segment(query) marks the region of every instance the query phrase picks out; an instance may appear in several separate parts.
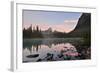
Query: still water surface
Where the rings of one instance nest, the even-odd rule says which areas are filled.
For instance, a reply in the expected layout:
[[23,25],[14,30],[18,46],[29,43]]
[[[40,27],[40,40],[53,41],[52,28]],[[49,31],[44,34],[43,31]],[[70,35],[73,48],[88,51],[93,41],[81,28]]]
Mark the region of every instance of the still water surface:
[[31,62],[46,61],[54,61],[69,60],[76,60],[80,59],[79,55],[81,54],[78,52],[76,46],[75,48],[75,44],[79,44],[83,42],[83,40],[79,38],[73,38],[75,39],[71,38],[65,38],[67,39],[63,38],[56,38],[50,39],[52,38],[49,38],[45,39],[24,39],[23,42],[23,62]]

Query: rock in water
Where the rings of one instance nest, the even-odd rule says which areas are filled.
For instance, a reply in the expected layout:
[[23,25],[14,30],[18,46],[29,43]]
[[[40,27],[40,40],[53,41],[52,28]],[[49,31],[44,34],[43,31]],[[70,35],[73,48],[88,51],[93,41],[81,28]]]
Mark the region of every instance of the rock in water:
[[39,56],[39,54],[35,54],[33,55],[29,55],[25,57],[31,58],[35,58]]

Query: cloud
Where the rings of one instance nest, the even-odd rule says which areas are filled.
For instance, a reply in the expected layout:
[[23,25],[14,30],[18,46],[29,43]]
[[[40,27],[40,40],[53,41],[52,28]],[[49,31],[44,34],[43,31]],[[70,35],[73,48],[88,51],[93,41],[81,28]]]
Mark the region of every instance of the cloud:
[[[53,24],[55,25],[51,24],[53,25],[49,24],[35,24],[33,22],[32,26],[36,28],[37,25],[39,26],[39,30],[40,28],[43,32],[44,31],[51,27],[54,32],[55,30],[58,31],[63,32],[67,32],[67,33],[71,31],[76,27],[78,20],[65,20],[65,22],[64,20],[62,24]],[[24,27],[28,28],[30,25],[25,26],[24,24]]]
[[77,24],[78,20],[78,19],[74,20],[65,20],[64,23],[70,25],[70,24],[73,25]]

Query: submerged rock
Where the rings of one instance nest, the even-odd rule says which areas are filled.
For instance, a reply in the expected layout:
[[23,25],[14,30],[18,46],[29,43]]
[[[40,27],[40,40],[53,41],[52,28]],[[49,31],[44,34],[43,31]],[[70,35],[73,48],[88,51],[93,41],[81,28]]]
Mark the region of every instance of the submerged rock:
[[37,62],[43,61],[42,60],[42,59],[38,59]]
[[54,55],[50,53],[47,53],[47,56],[44,58],[47,60],[53,60],[53,57]]
[[32,54],[34,55],[29,55],[25,57],[31,58],[35,58],[39,56],[39,54]]

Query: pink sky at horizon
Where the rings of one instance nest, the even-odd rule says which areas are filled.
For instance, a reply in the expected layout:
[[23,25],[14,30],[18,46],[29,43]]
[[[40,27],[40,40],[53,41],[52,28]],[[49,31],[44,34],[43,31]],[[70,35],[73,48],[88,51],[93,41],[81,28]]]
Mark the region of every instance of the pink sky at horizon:
[[[38,26],[40,30],[41,29],[43,31],[47,30],[48,28],[52,28],[52,31],[56,31],[54,30],[61,32],[66,32],[67,33],[71,31],[76,27],[78,20],[65,20],[65,21],[61,23],[63,24],[53,24],[55,25],[51,24],[36,24],[32,23],[32,28],[33,27],[37,28],[35,27]],[[30,25],[27,21],[27,24],[29,25],[23,24],[23,28],[27,29],[28,28],[31,26],[31,23]]]
[[43,32],[43,30],[47,30],[48,28],[52,28],[52,31],[56,31],[54,30],[61,32],[66,32],[67,33],[71,31],[76,27],[78,20],[82,14],[81,12],[66,12],[58,11],[60,12],[54,11],[47,11],[33,10],[23,10],[23,16],[21,17],[23,17],[22,21],[23,27],[21,28],[26,28],[26,29],[31,26],[32,23],[32,27],[36,27],[38,24],[39,30],[40,28]]

